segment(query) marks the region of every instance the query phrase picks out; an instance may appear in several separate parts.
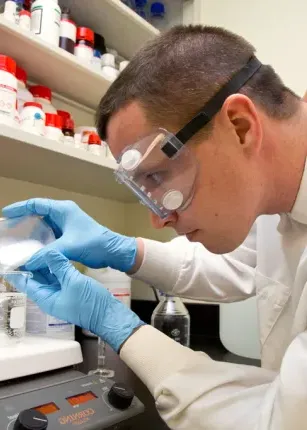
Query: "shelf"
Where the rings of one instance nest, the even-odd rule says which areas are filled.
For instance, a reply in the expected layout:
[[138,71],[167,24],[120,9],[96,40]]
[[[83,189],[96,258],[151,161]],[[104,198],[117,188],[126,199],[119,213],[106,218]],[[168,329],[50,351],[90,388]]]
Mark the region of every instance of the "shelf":
[[60,48],[49,45],[31,33],[23,30],[0,17],[0,53],[12,57],[19,65],[25,69],[32,80],[50,87],[55,92],[65,96],[86,106],[95,109],[98,105],[101,98],[111,84],[105,79],[98,73],[92,70],[85,65],[81,64],[73,55]]
[[0,146],[0,168],[1,176],[62,189],[92,196],[114,200],[126,203],[131,203],[137,201],[131,192],[123,185],[116,183],[113,171],[116,167],[116,161],[94,155],[76,148],[67,147],[63,144],[10,127],[1,125]]
[[89,2],[82,0],[60,0],[60,6],[66,6],[71,8],[72,14],[78,25],[87,26],[91,28],[96,32],[104,36],[107,44],[117,50],[123,56],[129,59],[148,41],[160,34],[158,30],[125,5],[119,0],[92,0]]

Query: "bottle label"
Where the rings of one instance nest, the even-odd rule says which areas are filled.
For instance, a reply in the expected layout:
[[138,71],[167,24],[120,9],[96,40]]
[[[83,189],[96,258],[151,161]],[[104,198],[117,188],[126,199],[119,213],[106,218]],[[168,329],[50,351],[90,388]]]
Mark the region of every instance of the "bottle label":
[[34,34],[39,35],[46,41],[57,46],[59,42],[60,22],[60,17],[61,19],[60,11],[56,9],[48,10],[44,9],[42,5],[40,5],[33,8],[31,14],[31,30]]
[[107,290],[118,300],[129,308],[131,307],[131,290],[128,288],[113,288]]
[[17,91],[13,87],[3,84],[0,83],[0,114],[3,114],[12,117],[14,117],[15,110],[16,104],[16,95]]
[[10,328],[13,329],[22,329],[25,325],[25,307],[20,306],[16,306],[11,309],[10,320]]
[[61,20],[60,27],[60,37],[69,39],[76,43],[76,27],[72,22],[64,20]]
[[70,340],[74,340],[74,326],[71,324],[48,315],[41,311],[39,307],[34,303],[28,299],[27,301],[26,322],[26,331],[31,334],[47,336],[57,338],[62,338]]
[[42,22],[42,16],[43,12],[42,7],[36,7],[38,8],[33,8],[31,15],[31,31],[35,33],[36,34],[41,34]]
[[23,113],[21,116],[21,128],[26,131],[27,131],[43,136],[44,134],[45,125],[45,121],[41,114],[38,112],[36,112],[31,114],[27,114]]

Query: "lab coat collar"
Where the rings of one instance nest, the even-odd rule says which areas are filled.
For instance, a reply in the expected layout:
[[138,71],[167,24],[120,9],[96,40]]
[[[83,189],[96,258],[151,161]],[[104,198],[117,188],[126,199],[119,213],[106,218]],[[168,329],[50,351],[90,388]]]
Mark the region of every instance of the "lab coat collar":
[[305,165],[303,174],[299,190],[293,207],[290,215],[292,219],[303,224],[307,224],[307,162],[305,162]]

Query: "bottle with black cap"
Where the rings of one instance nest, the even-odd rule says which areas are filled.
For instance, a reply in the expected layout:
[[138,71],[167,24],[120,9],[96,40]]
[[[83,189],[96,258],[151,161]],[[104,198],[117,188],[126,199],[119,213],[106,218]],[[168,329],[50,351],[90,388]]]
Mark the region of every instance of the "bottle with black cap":
[[95,70],[99,72],[101,71],[101,57],[106,51],[105,43],[104,38],[100,34],[94,33],[94,49],[93,54],[92,65]]
[[29,409],[21,412],[20,413],[14,425],[13,430],[46,430],[48,426],[48,420],[46,416],[42,413],[33,409]]

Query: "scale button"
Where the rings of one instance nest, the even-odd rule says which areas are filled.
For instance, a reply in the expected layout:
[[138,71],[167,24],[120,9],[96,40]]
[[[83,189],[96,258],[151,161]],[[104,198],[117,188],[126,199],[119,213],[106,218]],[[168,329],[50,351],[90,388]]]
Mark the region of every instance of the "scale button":
[[32,409],[21,411],[14,425],[14,430],[46,430],[48,425],[48,420],[46,416],[42,413],[38,411],[36,411]]
[[118,409],[128,409],[131,404],[134,397],[134,394],[132,390],[127,387],[123,384],[119,383],[115,383],[111,388],[108,394],[108,399],[110,404],[114,407]]

